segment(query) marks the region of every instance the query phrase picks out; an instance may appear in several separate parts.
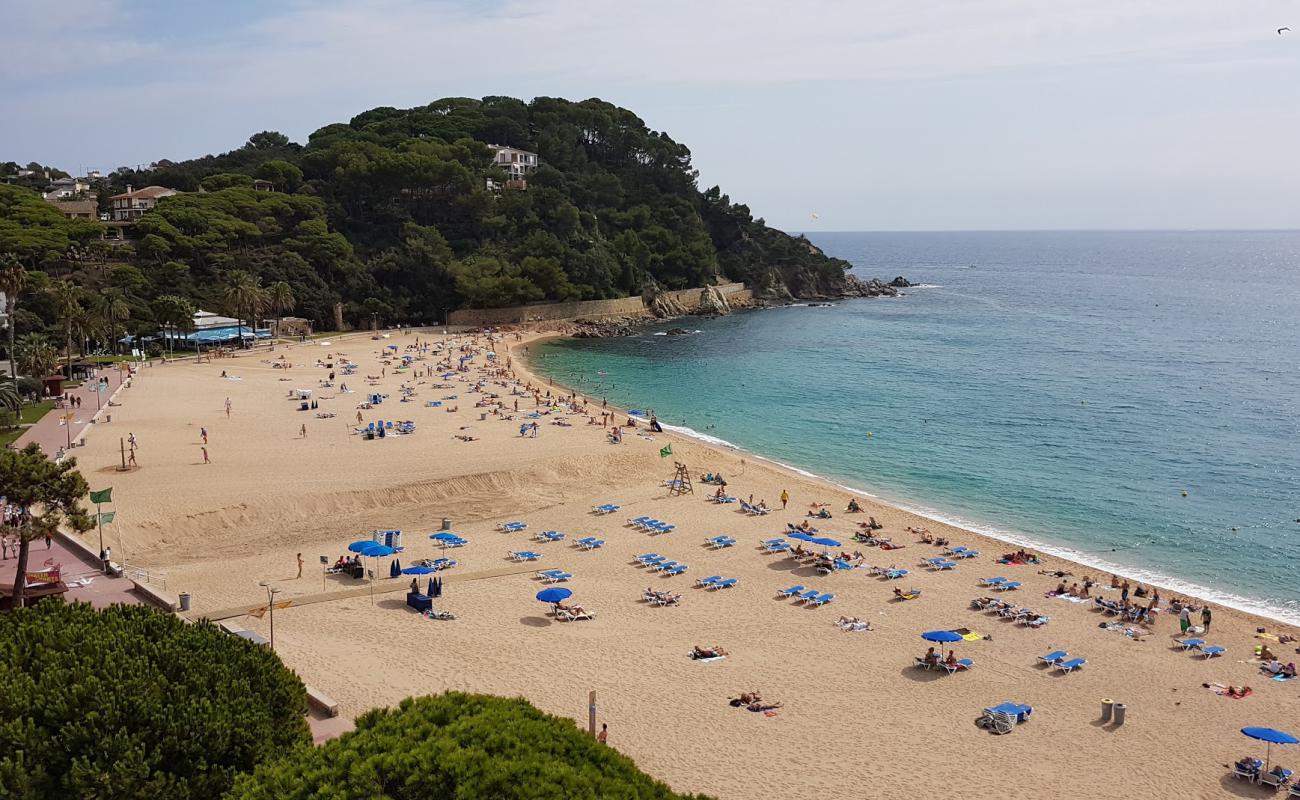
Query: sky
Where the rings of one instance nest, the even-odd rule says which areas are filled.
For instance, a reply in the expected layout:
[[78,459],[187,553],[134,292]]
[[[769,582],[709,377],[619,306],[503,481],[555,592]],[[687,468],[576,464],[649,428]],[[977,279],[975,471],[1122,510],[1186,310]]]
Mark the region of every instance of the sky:
[[872,230],[1300,228],[1300,5],[1286,0],[800,0],[609,0],[60,0],[56,3],[0,0],[0,160],[47,163],[73,172],[188,158],[238,148],[254,131],[277,130],[302,143],[313,130],[377,106],[412,107],[446,96],[597,97],[621,105],[691,149],[702,189],[715,185],[770,223],[789,231]]

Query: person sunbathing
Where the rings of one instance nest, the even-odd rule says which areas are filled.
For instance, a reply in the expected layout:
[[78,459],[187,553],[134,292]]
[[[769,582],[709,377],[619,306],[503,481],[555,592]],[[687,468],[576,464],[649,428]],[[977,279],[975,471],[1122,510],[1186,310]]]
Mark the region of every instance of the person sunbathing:
[[1268,649],[1267,645],[1262,645],[1258,656],[1259,660],[1267,662],[1275,661],[1276,659],[1273,653]]
[[1238,771],[1256,773],[1259,769],[1259,765],[1253,757],[1247,756],[1237,761],[1234,766]]
[[804,532],[810,532],[813,530],[811,525],[806,518],[800,525],[796,526],[798,529]]
[[1276,675],[1282,672],[1283,666],[1280,661],[1274,659],[1266,663],[1261,665],[1261,670],[1271,675]]
[[752,692],[742,692],[738,698],[744,705],[761,702],[762,699],[760,691],[754,691]]
[[774,710],[783,707],[783,702],[754,702],[747,706],[748,710],[755,712],[762,712]]
[[698,645],[693,647],[691,655],[692,659],[703,659],[725,657],[728,653],[719,646],[714,646],[710,648],[702,648]]
[[940,537],[935,539],[933,543],[937,546],[948,546],[950,542],[947,537]]
[[921,542],[926,543],[933,544],[935,540],[933,536],[927,531],[921,534]]
[[1228,696],[1239,699],[1244,698],[1253,693],[1253,690],[1248,686],[1244,686],[1239,689],[1237,687],[1229,686],[1225,692]]
[[940,657],[933,647],[929,647],[923,658],[924,663],[928,665],[933,665],[939,663]]

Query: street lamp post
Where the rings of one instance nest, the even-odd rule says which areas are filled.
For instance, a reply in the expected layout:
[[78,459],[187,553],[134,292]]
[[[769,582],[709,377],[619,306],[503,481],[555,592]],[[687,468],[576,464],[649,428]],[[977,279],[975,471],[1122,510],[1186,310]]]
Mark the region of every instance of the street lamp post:
[[258,585],[267,589],[268,601],[270,632],[270,648],[275,652],[274,625],[274,596],[280,592],[281,590],[272,586],[266,581],[261,581]]

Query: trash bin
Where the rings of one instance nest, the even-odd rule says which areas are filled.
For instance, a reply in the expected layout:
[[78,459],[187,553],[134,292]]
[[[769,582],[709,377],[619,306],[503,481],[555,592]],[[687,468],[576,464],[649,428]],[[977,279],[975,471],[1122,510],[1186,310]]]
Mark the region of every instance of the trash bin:
[[452,521],[448,518],[442,518],[442,530],[447,531],[451,530],[452,526]]
[[1108,698],[1102,698],[1102,712],[1101,721],[1104,723],[1108,723],[1111,721],[1112,717],[1114,702]]
[[1119,726],[1123,724],[1125,720],[1126,710],[1126,705],[1123,703],[1114,703],[1114,722],[1115,726]]
[[486,421],[487,413],[485,412],[481,412],[480,415],[480,421]]
[[184,612],[190,610],[191,600],[191,595],[186,592],[181,592],[179,595],[179,599],[180,611]]

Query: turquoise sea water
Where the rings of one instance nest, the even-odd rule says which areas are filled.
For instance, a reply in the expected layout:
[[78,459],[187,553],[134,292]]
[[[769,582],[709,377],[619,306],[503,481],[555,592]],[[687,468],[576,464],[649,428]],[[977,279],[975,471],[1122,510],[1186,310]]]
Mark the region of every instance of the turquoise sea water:
[[[538,347],[532,362],[542,372],[623,407],[655,408],[661,419],[940,518],[1284,619],[1300,619],[1300,232],[1035,232],[1031,233],[830,233],[810,236],[825,251],[850,260],[862,277],[903,275],[925,285],[895,299],[841,301],[832,308],[790,307],[658,324],[631,338],[557,341]],[[674,325],[701,331],[691,336],[654,336]]]

